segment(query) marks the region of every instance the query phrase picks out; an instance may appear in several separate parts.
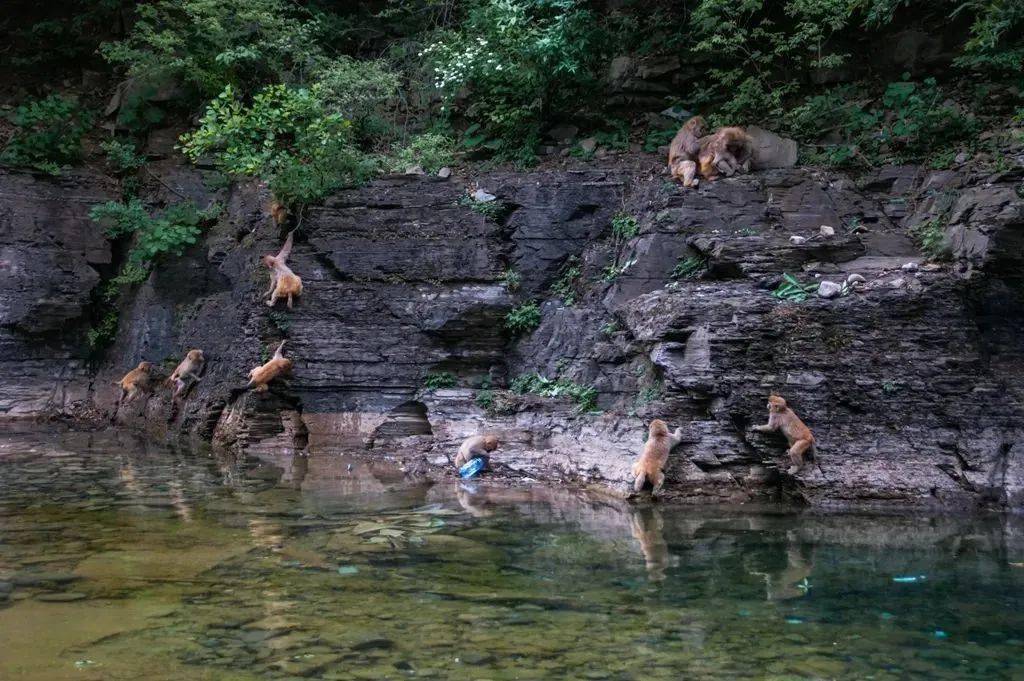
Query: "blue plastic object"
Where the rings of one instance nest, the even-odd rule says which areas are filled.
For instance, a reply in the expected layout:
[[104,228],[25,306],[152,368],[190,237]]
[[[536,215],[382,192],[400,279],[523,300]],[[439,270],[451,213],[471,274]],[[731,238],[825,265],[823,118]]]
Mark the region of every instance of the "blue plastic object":
[[915,583],[920,581],[924,581],[927,579],[926,575],[912,575],[908,576],[897,576],[892,578],[892,581],[896,583]]
[[459,469],[459,473],[462,478],[469,478],[473,477],[486,468],[486,460],[481,457],[475,457],[465,464]]

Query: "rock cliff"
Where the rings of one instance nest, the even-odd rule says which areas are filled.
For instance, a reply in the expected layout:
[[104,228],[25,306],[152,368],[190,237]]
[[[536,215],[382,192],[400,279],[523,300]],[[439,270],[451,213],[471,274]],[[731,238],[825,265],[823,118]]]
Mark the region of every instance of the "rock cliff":
[[[267,308],[261,298],[268,282],[257,256],[276,251],[284,235],[265,214],[266,193],[253,184],[206,191],[200,173],[167,164],[154,195],[169,188],[202,201],[222,200],[228,209],[200,246],[159,268],[147,282],[121,297],[118,340],[90,366],[84,345],[93,289],[118,257],[84,213],[116,190],[102,179],[79,174],[61,180],[0,173],[0,192],[12,207],[0,222],[4,233],[0,340],[8,388],[0,407],[6,417],[113,410],[118,392],[112,382],[143,358],[172,367],[188,347],[206,350],[207,372],[180,409],[173,409],[165,390],[116,412],[117,423],[163,436],[189,435],[244,450],[365,450],[368,456],[397,456],[418,469],[446,465],[462,437],[487,429],[500,435],[499,472],[518,477],[560,479],[622,491],[649,419],[660,416],[687,434],[670,461],[666,491],[674,498],[693,502],[792,499],[822,507],[1024,508],[1024,202],[1020,174],[985,175],[894,166],[857,179],[809,168],[772,169],[684,190],[667,182],[657,158],[637,155],[553,170],[484,173],[465,178],[390,177],[341,193],[302,215],[289,265],[304,279],[305,293],[293,311]],[[766,416],[765,399],[772,390],[784,395],[819,438],[817,461],[796,476],[787,475],[782,438],[750,432]],[[595,388],[598,411],[583,414],[571,400],[507,392],[512,379],[527,372]],[[282,337],[295,364],[293,376],[264,395],[245,392],[247,374]],[[840,296],[792,301],[770,295],[787,272],[811,288],[832,281]],[[541,303],[541,325],[529,334],[514,337],[503,326],[508,309],[530,300]],[[950,263],[931,265],[910,236],[916,230],[939,234],[954,254]],[[498,198],[485,208],[464,198],[472,182]],[[451,374],[455,387],[425,390],[428,374]],[[612,234],[615,217],[635,219],[635,234]],[[519,273],[519,286],[509,291],[507,271]]]

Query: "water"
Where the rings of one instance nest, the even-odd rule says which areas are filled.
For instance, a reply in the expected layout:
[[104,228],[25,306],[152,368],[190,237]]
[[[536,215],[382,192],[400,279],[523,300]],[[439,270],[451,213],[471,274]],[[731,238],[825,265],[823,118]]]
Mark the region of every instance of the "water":
[[342,457],[283,457],[269,463],[162,448],[111,434],[0,434],[0,679],[56,680],[321,678],[326,679],[1022,679],[1024,669],[1024,525],[1011,519],[892,518],[627,505],[539,487],[523,490],[489,487],[482,481],[435,484],[407,479],[395,469]]

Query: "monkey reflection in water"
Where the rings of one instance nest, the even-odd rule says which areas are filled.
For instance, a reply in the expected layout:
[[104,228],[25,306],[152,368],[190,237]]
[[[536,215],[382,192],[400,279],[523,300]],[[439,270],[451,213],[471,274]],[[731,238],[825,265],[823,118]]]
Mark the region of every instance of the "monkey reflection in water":
[[807,594],[810,588],[809,578],[813,570],[813,552],[806,553],[801,543],[797,541],[795,534],[790,531],[787,535],[787,541],[785,550],[786,558],[786,566],[780,570],[761,571],[748,569],[749,574],[760,576],[764,579],[766,587],[766,601],[788,600],[802,597]]
[[653,582],[662,581],[666,578],[665,569],[679,564],[678,557],[669,553],[668,546],[663,534],[664,522],[661,512],[655,507],[651,506],[643,507],[632,507],[631,519],[631,528],[633,537],[638,541],[640,550],[644,557],[649,580]]

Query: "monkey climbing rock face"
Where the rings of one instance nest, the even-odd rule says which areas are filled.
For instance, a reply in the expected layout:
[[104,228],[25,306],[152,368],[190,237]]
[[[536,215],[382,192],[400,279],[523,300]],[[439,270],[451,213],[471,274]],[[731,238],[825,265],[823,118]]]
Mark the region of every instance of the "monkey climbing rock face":
[[667,424],[663,420],[655,419],[649,425],[649,435],[640,456],[633,466],[632,471],[634,478],[634,484],[633,488],[635,493],[641,492],[646,482],[650,482],[652,486],[652,497],[657,497],[663,488],[665,480],[663,469],[666,463],[670,452],[682,439],[682,428],[677,428],[675,432],[670,434]]
[[255,392],[266,392],[269,388],[269,383],[275,379],[290,373],[294,363],[283,356],[283,348],[286,341],[282,341],[271,359],[264,364],[251,370],[249,374],[250,381],[246,387],[253,388]]
[[791,464],[788,473],[792,475],[802,469],[805,463],[807,452],[814,453],[815,438],[810,430],[788,405],[785,399],[775,394],[769,396],[767,405],[769,413],[769,419],[767,424],[755,426],[751,430],[758,432],[770,432],[781,431],[786,438],[789,447],[787,451]]
[[153,363],[146,361],[142,361],[136,368],[130,371],[117,383],[121,388],[121,394],[118,401],[118,405],[126,404],[132,401],[141,393],[148,393],[151,389]]
[[178,398],[184,395],[193,385],[201,380],[200,375],[205,365],[205,357],[203,351],[199,349],[192,349],[167,379],[167,383],[173,387],[172,398]]
[[290,310],[293,306],[293,299],[302,295],[303,287],[301,279],[287,266],[286,262],[293,245],[294,230],[289,233],[283,246],[277,255],[264,255],[261,260],[271,270],[271,280],[270,287],[265,295],[270,297],[266,305],[273,307],[279,299],[285,299]]

